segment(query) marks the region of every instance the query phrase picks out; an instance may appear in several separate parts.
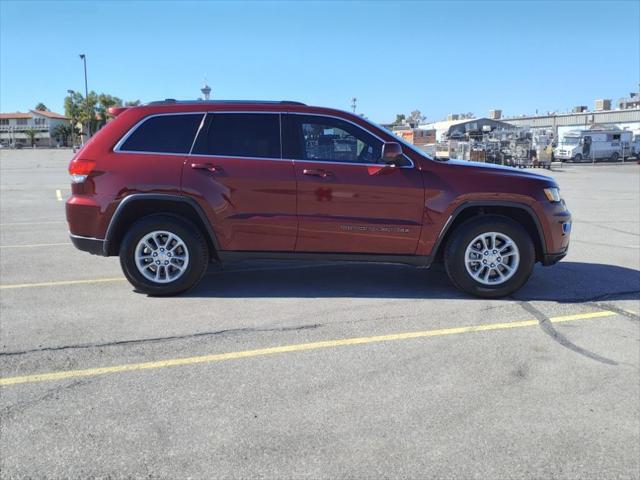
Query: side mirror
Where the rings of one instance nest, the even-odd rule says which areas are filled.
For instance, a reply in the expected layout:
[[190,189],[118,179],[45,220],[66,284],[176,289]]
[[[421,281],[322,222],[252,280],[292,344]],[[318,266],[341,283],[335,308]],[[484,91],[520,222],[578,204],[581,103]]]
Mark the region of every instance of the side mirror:
[[402,148],[400,144],[396,142],[387,142],[383,144],[382,151],[382,163],[398,165],[398,166],[403,164],[402,152]]

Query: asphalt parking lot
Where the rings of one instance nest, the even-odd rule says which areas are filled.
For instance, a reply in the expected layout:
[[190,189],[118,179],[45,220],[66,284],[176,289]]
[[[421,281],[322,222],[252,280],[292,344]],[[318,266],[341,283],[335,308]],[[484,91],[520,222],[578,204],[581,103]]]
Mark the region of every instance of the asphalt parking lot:
[[510,299],[488,300],[471,299],[451,286],[442,268],[421,270],[395,265],[249,263],[211,269],[197,289],[177,298],[153,298],[135,293],[122,276],[117,258],[103,258],[76,251],[68,241],[63,202],[69,191],[66,169],[70,151],[9,151],[0,151],[0,423],[0,477],[5,478],[254,478],[417,477],[462,478],[640,478],[640,165],[577,165],[541,172],[556,177],[574,217],[571,251],[565,260],[552,268],[537,267],[528,285]]

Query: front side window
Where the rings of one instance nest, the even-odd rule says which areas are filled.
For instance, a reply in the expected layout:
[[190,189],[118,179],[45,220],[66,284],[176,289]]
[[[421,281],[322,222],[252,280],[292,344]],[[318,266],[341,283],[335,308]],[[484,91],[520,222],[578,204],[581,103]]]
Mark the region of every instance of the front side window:
[[204,114],[181,114],[179,115],[164,115],[152,116],[139,125],[120,147],[120,151],[157,153],[188,154]]
[[274,158],[279,159],[281,155],[280,136],[280,114],[250,113],[214,113],[209,115],[193,149],[193,154],[239,157],[260,158]]
[[342,120],[328,117],[304,116],[293,116],[297,126],[293,129],[299,140],[294,156],[299,159],[351,163],[379,163],[381,159],[382,142],[358,127]]

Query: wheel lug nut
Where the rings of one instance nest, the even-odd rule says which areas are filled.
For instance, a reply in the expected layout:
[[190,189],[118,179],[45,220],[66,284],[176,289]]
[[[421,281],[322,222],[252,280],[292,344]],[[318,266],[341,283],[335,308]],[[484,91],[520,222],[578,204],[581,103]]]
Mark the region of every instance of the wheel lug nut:
[[483,260],[483,264],[487,264],[487,260],[485,260],[487,259]]
[[165,261],[164,264],[167,265],[170,263],[167,261]]
[[155,258],[157,256],[157,252],[154,252],[153,255]]
[[498,257],[497,260],[499,262],[501,262],[501,257]]
[[155,262],[157,265],[160,265],[160,261],[159,260]]
[[497,250],[493,250],[493,254],[496,254],[497,252]]
[[495,267],[495,264],[491,263],[490,265],[492,268]]

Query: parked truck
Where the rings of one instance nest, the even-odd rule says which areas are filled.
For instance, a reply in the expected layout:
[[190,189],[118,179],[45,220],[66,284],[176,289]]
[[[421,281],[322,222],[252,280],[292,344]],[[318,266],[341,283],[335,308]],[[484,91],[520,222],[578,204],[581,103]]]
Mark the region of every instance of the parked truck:
[[632,155],[631,147],[632,143],[632,132],[627,130],[611,129],[592,129],[590,130],[572,130],[565,133],[554,151],[555,158],[562,161],[571,161],[575,162],[608,160],[615,161],[626,158]]

